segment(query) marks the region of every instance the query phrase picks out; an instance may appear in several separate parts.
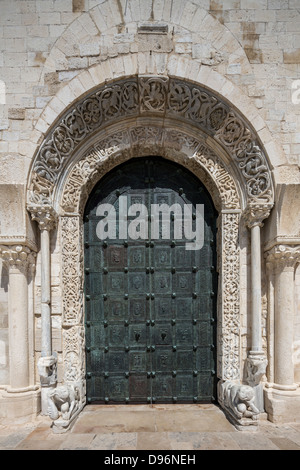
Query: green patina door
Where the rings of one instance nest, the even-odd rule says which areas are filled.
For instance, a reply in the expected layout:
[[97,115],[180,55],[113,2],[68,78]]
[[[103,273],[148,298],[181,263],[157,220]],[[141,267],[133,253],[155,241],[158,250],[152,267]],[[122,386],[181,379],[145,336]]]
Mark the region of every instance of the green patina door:
[[[124,403],[170,403],[209,402],[214,400],[216,383],[215,361],[216,289],[216,213],[211,199],[206,189],[193,174],[176,164],[157,157],[132,159],[105,176],[95,187],[86,206],[84,221],[84,235],[86,342],[87,402]],[[178,213],[170,211],[160,223],[158,232],[151,232],[154,223],[153,204],[181,207],[183,216],[186,205],[193,208],[190,227],[194,230],[197,219],[196,204],[204,205],[204,244],[200,250],[187,250],[187,243],[191,243],[191,235],[183,229],[184,216],[181,223],[183,237],[179,236]],[[111,229],[107,239],[99,231],[99,220],[105,221],[96,209],[104,204],[110,204],[114,208],[105,230]],[[148,211],[143,213],[124,214],[133,204],[142,204]],[[126,229],[131,225],[141,237],[134,239]],[[138,222],[137,216],[148,214],[143,224]]]

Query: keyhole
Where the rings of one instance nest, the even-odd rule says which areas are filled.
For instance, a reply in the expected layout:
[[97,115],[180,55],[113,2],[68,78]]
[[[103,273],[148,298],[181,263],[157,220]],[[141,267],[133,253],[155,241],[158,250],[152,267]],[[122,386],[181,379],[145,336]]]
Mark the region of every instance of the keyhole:
[[140,338],[140,334],[138,333],[136,333],[135,336],[136,341],[138,342]]
[[166,337],[166,333],[162,333],[161,336],[162,340],[164,341]]

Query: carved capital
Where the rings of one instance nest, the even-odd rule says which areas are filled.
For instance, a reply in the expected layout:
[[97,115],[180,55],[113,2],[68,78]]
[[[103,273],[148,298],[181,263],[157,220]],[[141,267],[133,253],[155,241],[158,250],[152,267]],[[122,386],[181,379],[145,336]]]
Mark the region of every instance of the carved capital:
[[260,354],[250,353],[246,361],[246,382],[252,387],[253,387],[259,384],[262,378],[266,372],[266,370],[268,363],[267,359],[263,353]]
[[272,207],[268,206],[269,205],[264,206],[256,205],[258,206],[250,205],[245,210],[243,214],[244,219],[246,224],[249,229],[253,228],[254,226],[258,226],[263,227],[263,220],[267,219],[269,217],[270,213]]
[[289,269],[294,269],[297,262],[300,262],[300,245],[288,245],[280,244],[275,246],[271,249],[265,253],[265,257],[269,270],[274,269],[282,270]]
[[38,364],[37,365],[42,387],[48,387],[57,383],[57,358],[55,355],[51,355],[53,356],[42,357],[38,360]]
[[57,219],[57,215],[55,211],[52,206],[48,205],[41,206],[37,205],[33,205],[28,207],[28,209],[31,214],[32,220],[37,221],[39,226],[40,230],[45,230],[50,231],[54,229],[56,225]]
[[29,248],[25,246],[21,245],[14,245],[8,246],[0,245],[0,254],[5,264],[11,269],[15,269],[20,271],[23,273],[27,273],[28,268],[34,268],[35,264],[36,253]]

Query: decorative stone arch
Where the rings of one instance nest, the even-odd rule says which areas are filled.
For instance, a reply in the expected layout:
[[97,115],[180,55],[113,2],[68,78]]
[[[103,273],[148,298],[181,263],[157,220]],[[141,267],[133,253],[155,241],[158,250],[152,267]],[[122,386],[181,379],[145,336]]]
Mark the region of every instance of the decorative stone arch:
[[[227,394],[230,387],[241,383],[240,324],[240,268],[239,225],[242,212],[247,218],[247,222],[255,234],[256,246],[260,247],[259,232],[262,220],[268,216],[273,204],[273,184],[269,164],[259,138],[247,121],[225,100],[203,86],[188,81],[167,76],[143,76],[139,75],[108,83],[86,95],[62,115],[46,136],[33,162],[28,185],[28,209],[42,230],[42,250],[49,251],[49,223],[58,220],[62,247],[63,341],[64,382],[70,394],[80,394],[73,416],[85,405],[85,361],[83,279],[82,214],[90,191],[103,175],[121,163],[131,158],[147,155],[159,155],[177,162],[193,172],[207,187],[219,212],[219,269],[221,287],[218,302],[218,346],[217,373],[221,384],[226,384],[225,388],[220,387],[219,402],[232,414],[232,404],[228,404]],[[255,312],[253,323],[253,352],[261,360],[261,341],[255,335],[260,335],[260,312]],[[42,301],[42,317],[49,319],[50,313],[49,301]],[[242,424],[249,421],[243,414],[238,415],[233,406],[234,417]],[[256,298],[251,310],[261,309],[261,298]],[[70,419],[59,424],[64,428],[69,425]],[[46,356],[53,357],[48,347]],[[253,277],[253,282],[261,282],[258,275],[258,280]],[[249,405],[255,416],[258,408],[252,409]],[[52,361],[48,367],[51,373]]]

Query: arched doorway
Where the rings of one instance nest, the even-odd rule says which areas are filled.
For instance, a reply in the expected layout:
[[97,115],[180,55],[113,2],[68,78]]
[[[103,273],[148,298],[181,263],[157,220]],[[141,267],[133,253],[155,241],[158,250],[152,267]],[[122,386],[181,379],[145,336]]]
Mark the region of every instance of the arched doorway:
[[[195,403],[214,401],[216,396],[216,313],[217,305],[216,238],[216,224],[217,214],[210,196],[204,185],[188,170],[175,163],[159,157],[133,158],[105,175],[95,186],[86,205],[84,217],[85,311],[87,402],[126,403]],[[198,245],[191,246],[195,233]]]

